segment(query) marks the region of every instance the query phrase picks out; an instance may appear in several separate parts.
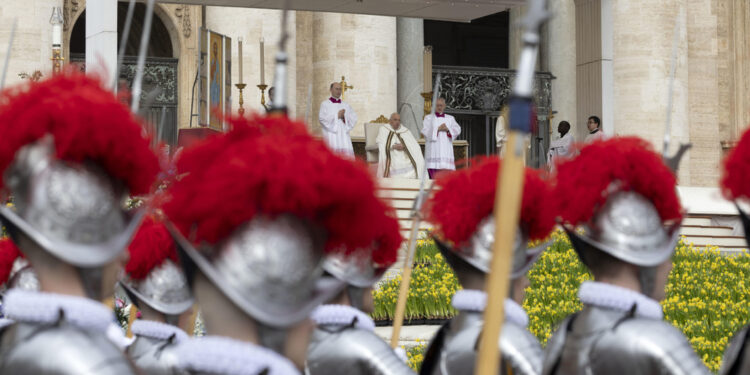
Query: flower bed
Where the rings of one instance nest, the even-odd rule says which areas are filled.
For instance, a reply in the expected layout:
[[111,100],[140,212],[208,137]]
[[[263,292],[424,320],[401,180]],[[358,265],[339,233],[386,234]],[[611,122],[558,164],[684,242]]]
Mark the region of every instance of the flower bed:
[[[674,256],[674,267],[670,275],[666,298],[662,303],[666,319],[683,331],[698,354],[712,371],[718,371],[724,350],[732,335],[750,320],[750,306],[748,302],[748,288],[750,284],[750,253],[744,252],[736,256],[721,256],[716,248],[699,249],[680,240]],[[530,285],[523,305],[529,315],[529,329],[544,345],[560,321],[568,315],[581,309],[582,305],[576,296],[580,283],[592,277],[579,261],[566,236],[558,231],[553,234],[553,243],[529,272]],[[459,287],[454,275],[430,241],[422,241],[418,247],[418,263],[414,270],[412,284],[406,309],[406,319],[448,319],[456,313],[450,305],[450,299]],[[374,320],[387,320],[392,318],[398,292],[400,277],[381,283],[381,288],[374,292],[375,302]],[[414,353],[409,352],[410,358],[419,359],[421,352],[419,348],[414,348]]]

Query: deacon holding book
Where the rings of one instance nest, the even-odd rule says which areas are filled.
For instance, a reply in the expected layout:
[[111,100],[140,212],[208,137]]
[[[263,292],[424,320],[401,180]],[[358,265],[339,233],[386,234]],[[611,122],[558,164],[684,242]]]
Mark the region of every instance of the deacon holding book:
[[461,128],[453,116],[445,114],[446,103],[444,98],[439,98],[436,104],[434,114],[429,114],[424,118],[422,132],[428,144],[426,148],[429,153],[425,155],[430,179],[434,178],[437,173],[442,170],[455,170],[455,165],[452,141],[461,133]]
[[420,178],[424,168],[424,160],[418,143],[409,130],[405,127],[401,125],[399,113],[394,113],[390,115],[389,124],[382,126],[379,130],[376,140],[379,152],[378,157],[378,169],[377,176],[383,178]]

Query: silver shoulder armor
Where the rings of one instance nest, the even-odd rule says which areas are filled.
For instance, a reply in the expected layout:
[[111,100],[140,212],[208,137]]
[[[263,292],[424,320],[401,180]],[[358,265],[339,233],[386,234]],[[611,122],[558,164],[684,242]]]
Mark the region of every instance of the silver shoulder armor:
[[[478,341],[483,326],[481,313],[471,312],[461,312],[451,323],[449,330],[445,335],[444,344],[437,358],[437,364],[433,366],[432,375],[472,374],[474,370],[477,355]],[[498,374],[531,375],[537,375],[541,373],[543,352],[536,338],[525,328],[506,321],[503,325],[499,346],[502,356],[501,366],[498,370]]]
[[373,333],[365,330],[333,325],[321,325],[314,330],[309,347],[306,373],[313,375],[325,374],[334,375],[344,374],[355,375],[361,374],[378,375],[401,374],[413,374],[412,370],[397,356],[387,343]]
[[722,375],[731,375],[750,374],[750,348],[747,344],[749,326],[745,326],[743,329],[736,333],[725,350],[721,368],[719,374]]
[[[678,329],[666,322],[649,319],[634,318],[623,322],[613,330],[602,336],[592,351],[591,355],[593,368],[601,368],[604,373],[616,374],[618,370],[630,369],[629,373],[645,374],[652,373],[681,375],[696,374],[710,374],[685,337]],[[614,360],[603,360],[610,357]],[[621,355],[626,352],[630,355]]]
[[55,375],[129,375],[138,373],[125,355],[110,342],[105,335],[79,329],[65,324],[52,326],[18,323],[6,329],[2,337],[0,365],[0,374],[32,374]]
[[128,347],[127,352],[128,355],[139,369],[146,375],[183,375],[187,373],[177,368],[178,359],[174,351],[176,344],[166,340],[162,340],[141,336],[137,336],[134,342]]
[[[672,325],[663,321],[629,316],[624,312],[587,306],[570,324],[566,333],[560,356],[551,369],[545,368],[545,374],[609,374],[613,375],[628,374],[662,374],[666,375],[711,374],[704,365],[682,333]],[[545,361],[547,367],[551,361]]]
[[564,319],[553,334],[548,340],[544,352],[543,368],[542,375],[550,375],[556,373],[556,368],[563,351],[567,337],[566,337],[571,323],[575,318],[576,314],[572,314]]
[[537,339],[524,327],[507,322],[503,325],[503,329],[500,340],[500,347],[503,361],[507,361],[505,365],[511,368],[513,374],[526,375],[537,375],[541,373],[543,357],[543,351]]

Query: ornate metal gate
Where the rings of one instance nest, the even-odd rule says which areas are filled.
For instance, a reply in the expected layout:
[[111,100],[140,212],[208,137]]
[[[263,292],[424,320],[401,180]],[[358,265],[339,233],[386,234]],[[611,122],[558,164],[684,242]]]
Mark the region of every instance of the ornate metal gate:
[[[145,64],[143,82],[143,90],[140,99],[145,122],[154,128],[150,129],[154,135],[155,141],[162,141],[171,145],[176,144],[178,127],[177,120],[178,87],[177,82],[177,68],[178,60],[173,58],[166,58],[148,57]],[[119,78],[126,81],[128,88],[132,88],[136,67],[136,57],[126,56],[123,60],[123,65]],[[71,55],[71,62],[79,66],[81,70],[85,71],[85,56],[79,55]],[[145,103],[146,96],[157,87],[162,90],[152,103]]]
[[[469,156],[496,154],[495,135],[495,124],[501,108],[505,105],[511,93],[512,83],[515,76],[515,70],[485,68],[434,66],[433,73],[442,75],[440,89],[441,96],[445,97],[447,107],[446,112],[455,116],[462,128],[462,134],[457,138],[466,140],[469,144]],[[537,128],[531,137],[531,146],[528,164],[537,168],[545,164],[546,151],[549,146],[549,119],[551,112],[551,82],[554,78],[551,73],[537,73],[535,79],[534,100],[537,116]]]

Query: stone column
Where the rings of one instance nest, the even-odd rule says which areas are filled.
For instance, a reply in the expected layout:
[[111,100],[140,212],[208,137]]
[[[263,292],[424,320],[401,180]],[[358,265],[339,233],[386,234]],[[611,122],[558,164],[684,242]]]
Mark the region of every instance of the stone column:
[[320,126],[317,120],[320,103],[330,96],[329,87],[332,82],[339,82],[344,75],[348,85],[353,85],[354,89],[346,92],[344,98],[358,114],[358,122],[350,134],[354,136],[364,136],[364,123],[374,120],[381,115],[385,116],[397,110],[396,33],[396,17],[391,17],[330,13],[313,13],[313,121],[312,128],[318,130]]
[[521,40],[522,32],[518,25],[522,18],[525,11],[526,6],[517,6],[509,9],[510,14],[509,17],[509,69],[517,69],[518,62],[522,48],[522,44]]
[[560,137],[556,129],[559,122],[564,120],[570,122],[572,127],[571,131],[575,134],[577,116],[576,109],[576,43],[575,4],[573,0],[557,0],[549,3],[551,12],[555,15],[546,23],[546,38],[542,43],[546,52],[542,66],[551,72],[557,78],[552,83],[552,110],[557,112],[550,122],[551,140]]
[[730,0],[728,5],[730,17],[729,21],[730,27],[729,43],[730,77],[732,77],[730,85],[730,114],[732,118],[730,125],[730,137],[731,141],[737,141],[750,120],[750,109],[747,105],[748,96],[747,91],[750,86],[750,67],[747,63],[750,59],[750,48],[747,41],[746,33],[750,27],[750,7],[745,1],[737,0]]
[[589,132],[586,126],[588,117],[592,115],[598,116],[601,120],[603,130],[610,135],[615,134],[613,81],[613,57],[612,0],[575,0],[576,49],[576,111],[577,119],[573,125],[576,139],[583,140]]
[[400,111],[402,124],[408,128],[418,140],[422,123],[424,100],[421,94],[423,90],[423,60],[424,28],[423,19],[405,18],[397,18],[397,66],[398,88],[397,100]]
[[117,46],[118,42],[117,33],[117,0],[99,0],[86,2],[86,60],[87,72],[96,74],[100,74],[104,71],[107,77],[114,77],[117,58]]
[[[613,71],[614,103],[614,119],[615,133],[621,135],[632,134],[640,136],[650,141],[660,153],[662,151],[665,128],[670,69],[672,61],[672,48],[676,21],[681,24],[678,37],[677,60],[673,102],[671,117],[671,153],[675,151],[680,142],[688,142],[690,138],[690,111],[688,99],[688,67],[687,18],[685,10],[677,19],[681,6],[684,10],[687,4],[684,0],[665,0],[657,2],[638,0],[620,0],[613,3],[612,10],[615,65]],[[679,180],[682,185],[691,185],[691,159],[685,158],[680,166]]]

